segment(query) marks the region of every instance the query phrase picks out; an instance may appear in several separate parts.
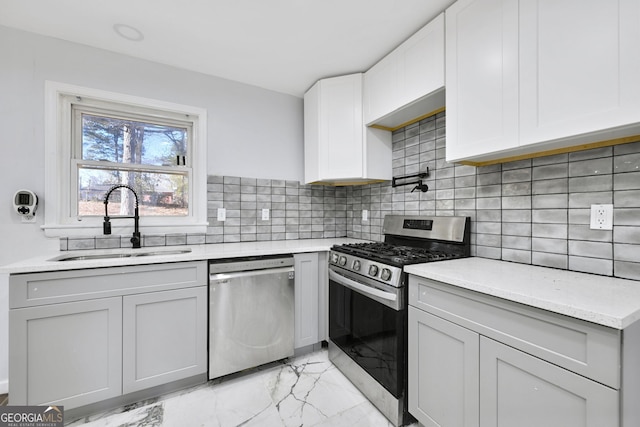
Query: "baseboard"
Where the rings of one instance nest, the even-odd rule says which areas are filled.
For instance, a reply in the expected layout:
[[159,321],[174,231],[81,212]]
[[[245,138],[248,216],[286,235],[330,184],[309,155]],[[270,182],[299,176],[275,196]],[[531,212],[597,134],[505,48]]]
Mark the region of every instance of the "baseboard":
[[4,379],[6,380],[0,381],[0,394],[7,394],[8,392],[8,383],[9,385],[8,379]]

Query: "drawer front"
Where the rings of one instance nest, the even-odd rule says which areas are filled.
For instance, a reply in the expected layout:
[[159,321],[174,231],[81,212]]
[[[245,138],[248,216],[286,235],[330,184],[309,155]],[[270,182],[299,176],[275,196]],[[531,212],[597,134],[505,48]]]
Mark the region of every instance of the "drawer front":
[[176,289],[207,285],[207,261],[174,263],[141,265],[120,267],[11,275],[9,279],[9,302],[10,308],[17,308],[116,296],[145,292]]
[[409,304],[415,307],[458,324],[486,336],[616,389],[620,388],[620,357],[621,331],[561,315],[435,281],[411,275],[409,281]]

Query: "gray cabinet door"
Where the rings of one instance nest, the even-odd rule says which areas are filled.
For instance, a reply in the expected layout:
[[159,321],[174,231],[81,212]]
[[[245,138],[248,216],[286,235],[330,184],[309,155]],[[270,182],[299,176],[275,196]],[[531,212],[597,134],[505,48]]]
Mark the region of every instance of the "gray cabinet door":
[[424,427],[477,427],[479,415],[479,334],[430,314],[410,306],[409,311],[408,337],[409,391],[409,411]]
[[43,405],[53,403],[70,409],[121,395],[122,388],[122,297],[113,297],[85,301],[10,310],[10,382],[11,386],[10,405]]
[[127,296],[123,298],[123,393],[125,394],[207,372],[207,286],[199,287]]
[[614,427],[619,426],[618,392],[615,390],[515,349],[482,336],[480,345],[481,391],[480,427],[514,426],[523,427]]
[[300,348],[317,343],[319,339],[318,307],[319,301],[319,286],[318,253],[294,254],[295,263],[294,267],[295,271],[295,328],[294,348]]

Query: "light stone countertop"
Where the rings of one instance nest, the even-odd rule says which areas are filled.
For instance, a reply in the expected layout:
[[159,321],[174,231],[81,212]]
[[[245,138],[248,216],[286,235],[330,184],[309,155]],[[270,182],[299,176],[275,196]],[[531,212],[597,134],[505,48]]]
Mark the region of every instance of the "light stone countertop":
[[411,274],[445,283],[564,315],[617,329],[623,329],[640,319],[640,281],[623,279],[521,264],[474,257],[406,266],[404,270]]
[[[310,239],[252,242],[226,243],[195,245],[151,247],[145,247],[138,249],[89,250],[53,252],[49,254],[32,258],[6,265],[0,267],[0,273],[13,274],[84,269],[148,264],[204,260],[265,255],[302,253],[327,251],[335,244],[356,243],[365,242],[365,240],[346,238],[330,238],[326,239]],[[96,254],[124,253],[129,254],[148,252],[171,252],[189,248],[192,252],[181,254],[170,253],[161,255],[70,261],[56,261],[52,259],[64,256],[84,256]]]

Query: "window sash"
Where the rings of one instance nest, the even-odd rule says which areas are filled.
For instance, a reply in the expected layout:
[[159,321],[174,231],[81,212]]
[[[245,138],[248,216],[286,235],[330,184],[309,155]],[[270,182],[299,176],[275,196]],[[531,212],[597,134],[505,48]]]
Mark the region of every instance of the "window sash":
[[[188,143],[189,157],[188,166],[175,166],[173,172],[187,171],[189,184],[189,216],[147,216],[140,226],[143,234],[171,233],[181,232],[192,233],[204,233],[207,229],[207,111],[203,108],[112,92],[51,81],[45,81],[45,189],[44,198],[49,201],[44,213],[44,223],[42,227],[47,237],[94,236],[102,234],[101,217],[78,217],[72,206],[77,210],[78,186],[78,164],[92,166],[91,162],[76,158],[77,147],[72,136],[77,131],[72,128],[72,104],[82,103],[82,108],[93,109],[116,105],[136,117],[159,119],[159,112],[169,118],[165,123],[171,124],[191,122],[192,127]],[[113,234],[125,234],[129,232],[127,221],[121,221]],[[102,168],[106,165],[99,162]]]

